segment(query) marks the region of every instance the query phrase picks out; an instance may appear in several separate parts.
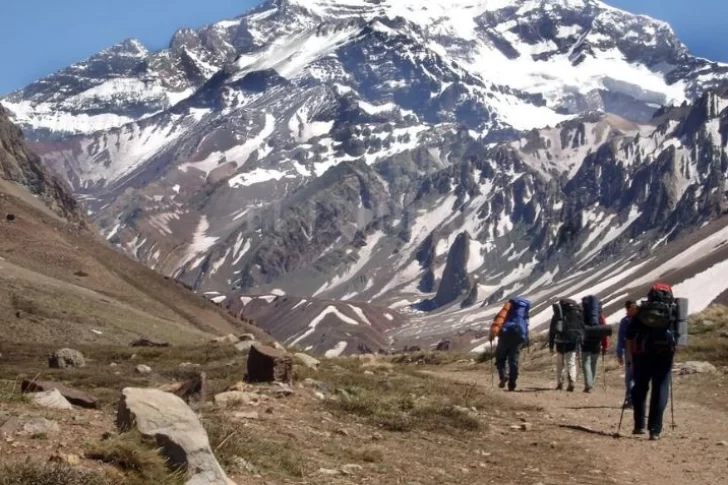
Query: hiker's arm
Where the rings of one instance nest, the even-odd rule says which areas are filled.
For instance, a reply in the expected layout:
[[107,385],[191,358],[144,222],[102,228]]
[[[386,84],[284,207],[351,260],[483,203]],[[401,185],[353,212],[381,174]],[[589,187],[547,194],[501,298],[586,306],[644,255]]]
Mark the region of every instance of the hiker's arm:
[[551,320],[549,330],[548,342],[550,351],[554,351],[556,328],[558,318],[556,314],[554,314]]

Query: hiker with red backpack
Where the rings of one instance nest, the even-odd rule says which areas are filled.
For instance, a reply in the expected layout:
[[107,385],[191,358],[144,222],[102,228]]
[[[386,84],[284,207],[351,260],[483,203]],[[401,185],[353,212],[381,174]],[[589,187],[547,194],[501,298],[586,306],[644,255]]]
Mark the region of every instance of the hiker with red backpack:
[[674,298],[670,285],[658,282],[653,285],[647,296],[647,300],[640,305],[635,316],[631,318],[626,334],[627,348],[631,356],[633,365],[634,386],[632,390],[632,402],[634,409],[634,427],[633,434],[640,435],[645,433],[646,398],[652,385],[647,426],[650,440],[659,440],[663,427],[663,417],[671,392],[672,367],[679,340],[687,337],[687,300]]
[[[496,336],[498,340],[495,353],[495,363],[499,376],[499,388],[505,388],[507,383],[508,391],[514,391],[517,386],[519,360],[522,347],[529,344],[529,319],[530,301],[522,297],[514,297],[507,302],[492,323],[489,335],[491,345]],[[506,364],[508,364],[508,370],[506,373]]]
[[607,335],[599,331],[598,327],[607,325],[606,321],[599,298],[593,295],[589,295],[582,299],[582,305],[584,316],[585,333],[581,348],[582,366],[584,381],[584,392],[588,393],[592,392],[597,376],[598,364],[600,353],[605,357],[609,344],[609,340]]

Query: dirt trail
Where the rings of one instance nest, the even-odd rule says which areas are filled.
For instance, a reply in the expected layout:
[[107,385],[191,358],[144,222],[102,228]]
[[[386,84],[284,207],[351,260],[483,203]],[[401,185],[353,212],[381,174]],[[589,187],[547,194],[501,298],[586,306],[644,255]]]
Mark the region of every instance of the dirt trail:
[[[631,410],[625,411],[620,438],[611,437],[617,430],[623,396],[621,371],[608,372],[608,391],[604,390],[601,374],[594,393],[584,394],[578,386],[575,393],[558,392],[554,390],[554,380],[550,373],[538,372],[525,372],[519,380],[519,390],[505,395],[517,403],[542,408],[539,418],[532,424],[552,430],[548,435],[556,441],[577,443],[591,454],[605,458],[594,466],[594,483],[624,483],[694,485],[726,483],[725,473],[728,468],[728,413],[718,407],[709,407],[694,401],[693,383],[687,379],[675,379],[675,419],[677,427],[672,430],[669,404],[665,416],[665,424],[661,441],[651,442],[644,436],[632,437],[633,417]],[[490,392],[504,392],[497,389],[491,391],[491,379],[487,367],[479,371],[459,371],[435,372],[437,376],[478,385]],[[583,426],[589,430],[573,430],[568,426]]]

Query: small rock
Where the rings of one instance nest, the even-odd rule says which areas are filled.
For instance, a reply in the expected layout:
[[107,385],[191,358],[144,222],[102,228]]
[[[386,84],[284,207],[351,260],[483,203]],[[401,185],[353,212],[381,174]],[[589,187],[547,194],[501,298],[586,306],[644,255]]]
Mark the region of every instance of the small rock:
[[297,362],[313,370],[317,370],[320,364],[320,361],[304,353],[297,353],[293,355]]
[[227,392],[221,393],[214,396],[214,403],[217,405],[227,406],[240,405],[250,405],[255,406],[260,403],[260,396],[254,393],[237,391],[229,391]]
[[138,365],[135,369],[136,372],[140,374],[147,374],[152,372],[152,370],[149,366],[145,365],[141,364],[143,365]]
[[241,471],[247,472],[251,474],[256,474],[257,470],[251,463],[244,459],[240,457],[235,457],[234,462],[235,466]]
[[48,358],[49,367],[55,369],[78,368],[86,366],[85,359],[81,352],[73,349],[65,348],[57,351],[49,355]]
[[156,347],[161,348],[170,346],[169,342],[150,339],[143,338],[139,338],[139,339],[132,341],[130,344],[131,347]]
[[313,394],[320,400],[325,400],[326,398],[324,394],[318,391],[317,391]]
[[81,459],[78,455],[72,454],[63,454],[56,452],[49,458],[49,462],[62,464],[66,464],[72,466],[77,466],[81,464]]
[[252,341],[248,340],[249,341],[243,341],[239,342],[234,345],[237,350],[241,352],[248,352],[255,343],[256,342]]
[[337,476],[341,474],[340,470],[332,469],[320,468],[317,473],[321,475],[333,476]]
[[110,367],[112,367],[113,368],[118,366],[118,364],[114,362],[113,361],[110,365]]
[[56,388],[50,391],[34,393],[31,398],[34,403],[39,406],[51,409],[64,410],[72,410],[73,406]]
[[237,412],[233,415],[235,419],[244,420],[259,420],[260,418],[259,413],[255,411],[251,411],[249,412]]
[[383,439],[383,435],[380,433],[374,433],[371,438],[374,441],[380,441]]
[[680,370],[680,375],[686,375],[710,373],[716,373],[717,369],[712,363],[706,362],[691,361],[684,363]]
[[275,396],[279,398],[288,397],[296,393],[288,384],[276,382],[276,386],[274,389]]
[[239,336],[238,338],[240,342],[252,341],[256,341],[256,336],[250,333],[246,333]]
[[726,441],[720,441],[716,444],[719,446],[726,447],[728,446],[728,442]]
[[350,434],[348,430],[341,428],[340,428],[335,431],[337,435],[338,434],[344,436],[349,436]]
[[227,391],[238,391],[243,392],[247,391],[252,387],[241,381],[240,381],[228,387]]
[[221,337],[216,338],[211,341],[211,343],[220,344],[234,344],[238,342],[239,342],[239,338],[236,336],[232,334],[228,334],[228,335]]
[[43,434],[49,434],[59,432],[60,428],[57,422],[42,418],[31,418],[24,422],[21,429],[21,433],[30,435]]
[[365,370],[363,373],[365,374],[363,375],[374,376],[375,374],[375,373],[369,370]]
[[353,475],[359,472],[363,471],[363,467],[361,465],[355,464],[346,464],[348,465],[343,465],[341,468],[341,472],[347,475]]

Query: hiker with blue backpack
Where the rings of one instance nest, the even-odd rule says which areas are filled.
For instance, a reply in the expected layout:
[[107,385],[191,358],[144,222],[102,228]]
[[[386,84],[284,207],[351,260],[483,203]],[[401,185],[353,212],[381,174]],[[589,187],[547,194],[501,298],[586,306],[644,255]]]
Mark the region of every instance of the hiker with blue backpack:
[[[531,305],[530,301],[522,297],[516,297],[508,301],[498,314],[491,325],[489,337],[492,346],[493,339],[498,338],[495,354],[495,363],[499,376],[499,387],[504,389],[507,385],[509,391],[514,391],[517,386],[519,360],[522,347],[529,344],[529,312]],[[506,372],[506,363],[508,367]]]
[[588,393],[592,392],[597,376],[598,365],[600,354],[604,357],[608,349],[609,343],[608,336],[602,332],[600,332],[598,327],[607,325],[606,321],[599,298],[593,295],[589,295],[582,299],[582,304],[584,315],[585,334],[581,347],[582,367],[584,379],[584,392]]
[[[634,385],[631,396],[634,410],[634,427],[633,434],[640,435],[649,432],[649,440],[659,440],[663,427],[663,417],[672,389],[672,368],[677,347],[685,343],[687,338],[687,299],[675,298],[669,284],[656,282],[647,295],[647,301],[640,305],[635,316],[631,319],[626,332],[627,348],[632,358],[634,378]],[[651,385],[649,416],[645,424],[646,400]]]

